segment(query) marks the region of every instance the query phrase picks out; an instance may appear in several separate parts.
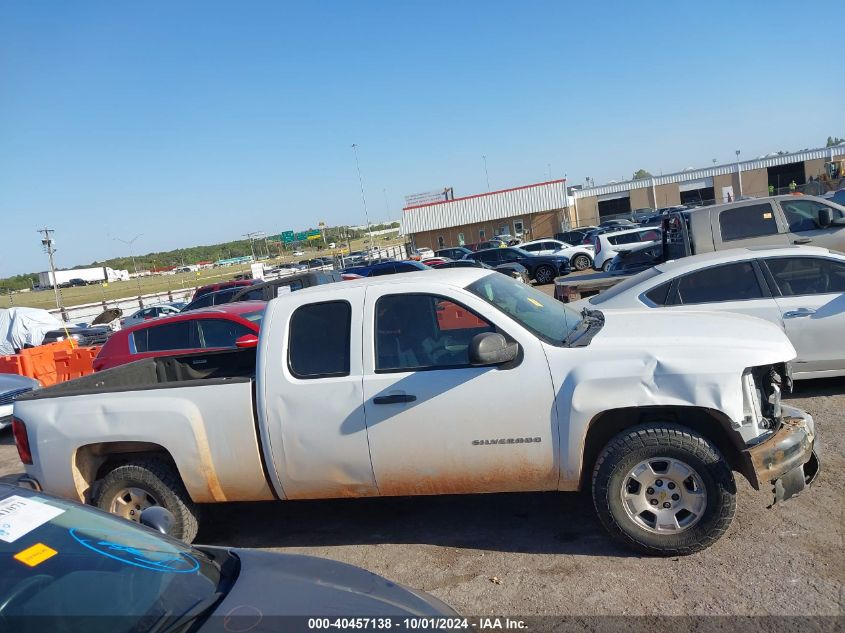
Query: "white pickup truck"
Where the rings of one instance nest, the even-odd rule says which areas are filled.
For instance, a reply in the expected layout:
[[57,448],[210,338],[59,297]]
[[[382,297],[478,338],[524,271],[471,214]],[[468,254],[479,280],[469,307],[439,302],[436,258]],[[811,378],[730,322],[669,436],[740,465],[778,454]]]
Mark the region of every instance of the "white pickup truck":
[[787,499],[804,489],[819,469],[813,450],[814,426],[811,416],[780,404],[780,387],[789,383],[787,362],[796,354],[785,335],[771,323],[740,315],[577,312],[541,292],[497,273],[470,268],[404,274],[314,287],[270,301],[264,314],[258,349],[143,360],[32,393],[15,403],[13,430],[26,473],[20,484],[72,499],[83,500],[136,521],[144,507],[160,503],[175,514],[177,535],[189,541],[196,535],[202,504],[241,501],[591,489],[598,514],[611,534],[641,551],[662,555],[691,553],[711,545],[728,528],[735,511],[735,470],[757,487],[773,485],[776,500]]

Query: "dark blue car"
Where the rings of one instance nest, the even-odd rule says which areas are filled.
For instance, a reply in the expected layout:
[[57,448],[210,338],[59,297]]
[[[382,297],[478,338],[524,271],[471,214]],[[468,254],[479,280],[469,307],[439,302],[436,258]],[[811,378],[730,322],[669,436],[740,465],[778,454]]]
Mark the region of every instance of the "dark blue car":
[[415,261],[385,261],[363,266],[351,267],[341,271],[344,273],[350,273],[359,275],[363,277],[371,277],[398,273],[415,272],[422,270],[431,270],[428,266]]
[[535,255],[516,247],[507,247],[505,248],[491,248],[475,252],[466,256],[467,259],[475,259],[494,267],[506,263],[519,263],[527,269],[529,277],[539,284],[553,283],[555,277],[569,274],[571,270],[569,260],[566,256],[548,255]]

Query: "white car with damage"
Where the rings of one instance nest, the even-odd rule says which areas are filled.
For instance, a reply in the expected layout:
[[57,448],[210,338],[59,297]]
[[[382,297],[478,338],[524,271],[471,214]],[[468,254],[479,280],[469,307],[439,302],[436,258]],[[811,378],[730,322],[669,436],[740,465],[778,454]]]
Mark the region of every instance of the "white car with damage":
[[188,541],[195,536],[203,503],[471,493],[590,490],[601,521],[611,534],[639,551],[662,555],[686,554],[708,547],[726,531],[735,513],[735,470],[756,487],[772,487],[778,501],[802,492],[818,470],[813,419],[802,411],[779,404],[781,388],[789,382],[786,366],[796,352],[777,326],[740,315],[580,313],[536,290],[491,270],[453,269],[438,274],[412,273],[313,287],[269,302],[256,351],[248,349],[142,360],[26,395],[14,404],[14,436],[27,473],[19,483],[72,499],[82,500],[135,521],[143,508],[159,503],[176,515],[175,532]]
[[559,255],[569,258],[571,267],[576,270],[581,271],[592,267],[594,255],[594,247],[591,245],[586,245],[582,244],[574,245],[558,240],[547,238],[526,242],[519,244],[519,248],[535,255]]

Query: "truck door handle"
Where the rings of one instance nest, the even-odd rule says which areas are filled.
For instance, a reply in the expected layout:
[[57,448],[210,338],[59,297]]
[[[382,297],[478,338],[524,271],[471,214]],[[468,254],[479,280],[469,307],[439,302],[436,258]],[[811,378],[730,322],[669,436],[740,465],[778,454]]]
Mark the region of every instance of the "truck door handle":
[[794,244],[806,244],[812,242],[812,239],[807,237],[800,237],[802,238],[798,238],[793,241]]
[[389,404],[408,403],[416,400],[416,396],[408,394],[393,394],[393,395],[373,397],[373,404]]
[[797,310],[784,312],[783,317],[786,318],[792,318],[805,317],[810,316],[816,313],[815,309],[804,308],[800,308]]

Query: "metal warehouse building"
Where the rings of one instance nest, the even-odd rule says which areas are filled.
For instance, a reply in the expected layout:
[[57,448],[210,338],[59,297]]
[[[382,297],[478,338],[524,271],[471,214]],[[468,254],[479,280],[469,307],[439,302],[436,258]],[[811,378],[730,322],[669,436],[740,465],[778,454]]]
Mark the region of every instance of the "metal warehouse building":
[[[845,184],[845,144],[840,146],[763,157],[756,159],[580,189],[571,189],[568,197],[566,180],[558,180],[422,205],[404,207],[401,225],[402,233],[409,236],[416,247],[440,248],[473,243],[506,233],[532,239],[551,236],[560,231],[579,226],[595,225],[606,219],[628,216],[639,209],[668,207],[683,204],[712,204],[735,200],[742,196],[763,197],[772,193],[790,193],[793,181],[797,192],[816,194]],[[838,171],[832,175],[830,167]]]

